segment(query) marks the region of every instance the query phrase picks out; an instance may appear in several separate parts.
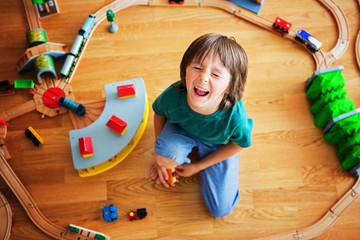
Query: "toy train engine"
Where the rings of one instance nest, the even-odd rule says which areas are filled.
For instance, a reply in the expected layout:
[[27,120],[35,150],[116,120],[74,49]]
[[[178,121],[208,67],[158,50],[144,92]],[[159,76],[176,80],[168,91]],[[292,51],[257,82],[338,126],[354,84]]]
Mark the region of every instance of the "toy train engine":
[[131,211],[128,213],[128,217],[130,221],[133,221],[137,219],[144,219],[148,214],[146,210],[146,208],[140,208],[142,209],[137,209],[136,213],[135,211]]
[[89,39],[88,38],[93,28],[97,22],[96,20],[96,16],[92,15],[89,15],[89,16],[82,27],[79,31],[79,35],[82,35],[85,39]]
[[89,36],[93,28],[97,22],[96,17],[97,16],[91,15],[87,18],[87,19],[82,27],[79,31],[77,36],[73,44],[61,70],[60,73],[63,77],[68,78],[70,75],[73,69],[76,59],[79,55],[81,51],[86,39],[88,39]]
[[282,36],[286,36],[284,35],[288,34],[292,24],[278,17],[277,17],[274,22],[273,25],[273,30],[282,34]]
[[299,30],[296,31],[296,35],[295,39],[300,42],[305,44],[310,51],[314,53],[320,50],[321,45],[322,47],[322,42],[317,39],[310,34],[304,30],[299,29]]

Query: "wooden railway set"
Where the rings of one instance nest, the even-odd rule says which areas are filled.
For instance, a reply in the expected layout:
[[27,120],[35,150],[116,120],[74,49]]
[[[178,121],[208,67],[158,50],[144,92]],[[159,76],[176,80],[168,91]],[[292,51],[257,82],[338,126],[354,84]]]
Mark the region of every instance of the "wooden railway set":
[[[95,29],[106,17],[106,13],[109,9],[116,12],[131,6],[169,6],[169,0],[116,0],[93,14],[97,20],[92,29],[88,38],[84,41],[82,49],[74,64],[72,72],[67,78],[59,77],[39,76],[39,84],[34,92],[34,99],[30,101],[10,109],[0,114],[0,120],[8,121],[31,111],[36,110],[45,116],[52,117],[66,113],[67,109],[58,106],[51,108],[45,105],[42,99],[49,89],[58,88],[62,90],[67,98],[74,100],[74,96],[70,84],[79,63]],[[59,227],[49,221],[40,211],[26,189],[6,161],[11,158],[6,149],[4,142],[6,135],[6,125],[0,125],[0,174],[16,196],[35,225],[46,234],[56,239],[110,239],[109,236],[79,227],[80,231],[73,231],[72,227],[66,228]],[[285,233],[260,239],[311,239],[321,234],[333,225],[336,220],[358,197],[360,193],[360,177],[355,183],[318,222],[306,228],[298,229]],[[336,22],[338,30],[338,42],[328,53],[321,50],[314,53],[308,51],[313,57],[316,64],[316,70],[322,70],[330,67],[332,63],[343,55],[349,44],[350,37],[348,24],[345,15],[333,0],[318,0],[332,15]],[[273,21],[268,20],[225,0],[186,0],[181,7],[191,6],[196,7],[211,7],[218,8],[256,25],[261,28],[277,34],[273,29]],[[87,109],[85,116],[80,117],[69,111],[74,129],[84,129],[95,122],[101,114],[107,103],[103,100],[82,102]],[[68,50],[63,44],[45,43],[33,48],[29,48],[19,60],[17,69],[21,70],[27,62],[31,61],[35,57],[45,52],[52,52],[56,54],[65,55]],[[140,117],[141,121],[136,128],[128,142],[127,150],[121,156],[117,163],[126,157],[132,150],[141,137],[147,121],[148,110],[145,106]],[[4,234],[0,234],[5,239],[10,239],[11,223],[11,210],[4,196],[0,192],[0,220],[5,223]],[[30,0],[23,0],[26,11],[30,29],[41,28],[34,9]],[[356,40],[356,60],[360,68],[360,32]],[[79,174],[97,174],[96,170],[91,167],[79,169]],[[284,38],[299,43],[295,40],[296,34],[292,30]],[[145,89],[142,93],[144,106],[147,105]],[[108,162],[114,162],[112,157]]]

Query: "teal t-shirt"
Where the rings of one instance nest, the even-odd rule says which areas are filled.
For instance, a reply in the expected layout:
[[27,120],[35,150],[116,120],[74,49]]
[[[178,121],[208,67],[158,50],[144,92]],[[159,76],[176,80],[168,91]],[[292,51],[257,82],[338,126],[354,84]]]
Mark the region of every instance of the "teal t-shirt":
[[[251,133],[253,125],[253,120],[248,118],[243,102],[239,101],[235,106],[230,109],[224,110],[218,110],[214,113],[210,115],[204,115],[194,112],[189,106],[186,99],[187,90],[179,90],[170,86],[161,94],[156,99],[152,106],[155,113],[160,116],[165,116],[169,122],[177,124],[182,128],[190,133],[211,144],[226,144],[231,141],[241,147],[245,148],[251,146]],[[172,85],[175,85],[179,82],[177,82]]]

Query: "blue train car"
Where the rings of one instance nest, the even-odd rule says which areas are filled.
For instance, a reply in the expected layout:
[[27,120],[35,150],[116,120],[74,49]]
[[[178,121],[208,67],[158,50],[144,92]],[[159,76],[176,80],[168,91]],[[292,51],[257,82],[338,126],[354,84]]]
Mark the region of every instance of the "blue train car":
[[317,39],[307,32],[304,30],[300,29],[296,31],[296,35],[295,39],[300,42],[305,44],[310,51],[315,52],[319,51],[321,46],[322,46],[322,42]]
[[90,35],[91,31],[96,23],[97,23],[96,18],[97,17],[93,15],[89,15],[89,16],[82,27],[79,31],[79,35],[81,35],[86,39],[88,39],[89,35]]

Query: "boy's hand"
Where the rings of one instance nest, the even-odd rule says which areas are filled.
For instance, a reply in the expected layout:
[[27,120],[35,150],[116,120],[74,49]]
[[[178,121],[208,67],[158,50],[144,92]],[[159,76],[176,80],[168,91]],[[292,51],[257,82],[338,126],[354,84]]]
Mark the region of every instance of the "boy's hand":
[[200,170],[196,163],[191,163],[187,164],[185,163],[175,168],[176,174],[179,176],[185,177],[189,177],[199,172]]
[[[169,187],[169,183],[167,181],[168,177],[169,177],[166,170],[168,168],[174,168],[177,166],[176,162],[172,160],[155,154],[155,159],[151,162],[150,167],[150,175],[153,180],[155,180],[156,184],[158,184],[162,183],[165,187]],[[173,184],[172,182],[171,186],[175,186],[174,182]]]

